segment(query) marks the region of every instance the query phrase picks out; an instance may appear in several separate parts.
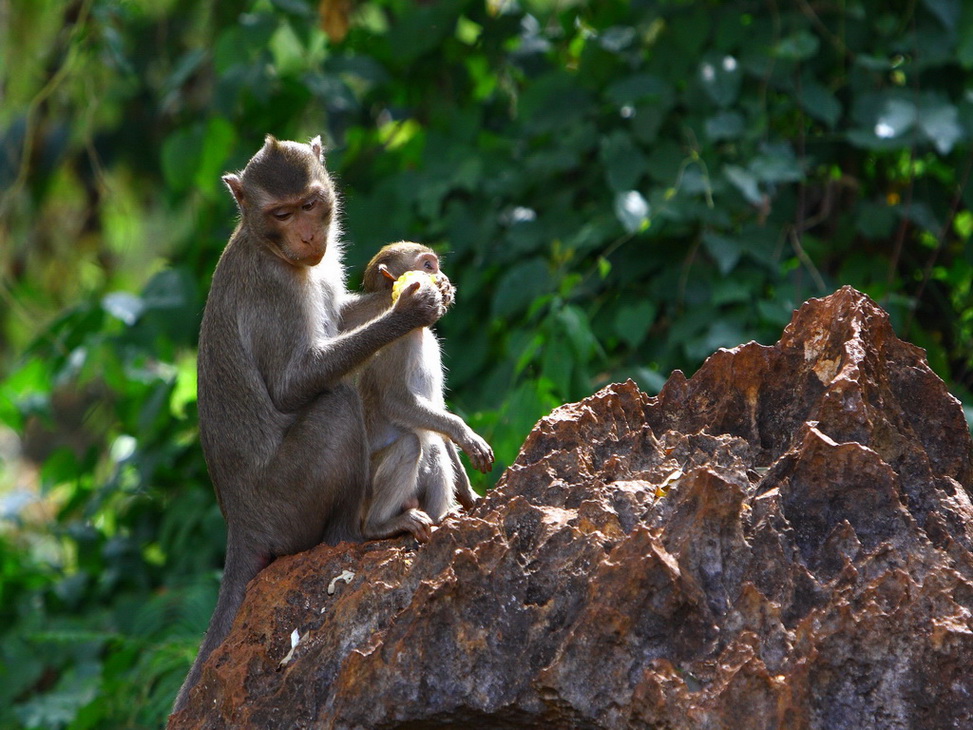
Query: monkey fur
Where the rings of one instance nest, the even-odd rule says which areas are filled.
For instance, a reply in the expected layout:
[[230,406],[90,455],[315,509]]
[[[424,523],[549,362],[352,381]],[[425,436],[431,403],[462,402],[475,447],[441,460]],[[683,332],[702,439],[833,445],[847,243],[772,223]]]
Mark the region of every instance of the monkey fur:
[[199,339],[198,390],[200,441],[227,528],[227,554],[217,605],[197,657],[175,701],[174,711],[182,710],[208,656],[224,639],[243,600],[246,584],[276,557],[308,549],[320,543],[362,539],[361,526],[370,495],[369,455],[362,403],[348,375],[386,344],[436,321],[445,310],[439,290],[410,286],[392,308],[348,331],[339,331],[340,313],[347,300],[339,239],[337,194],[326,168],[319,136],[307,144],[277,140],[271,135],[242,171],[222,177],[239,207],[240,220],[216,267],[204,312]]
[[[457,454],[457,445],[466,452],[474,468],[485,472],[491,469],[494,457],[491,447],[459,417],[446,410],[444,399],[444,379],[439,342],[430,328],[420,328],[380,350],[360,372],[358,384],[365,411],[365,419],[372,459],[372,492],[364,527],[365,538],[379,539],[407,532],[423,543],[430,538],[432,526],[438,524],[458,503],[469,509],[477,498]],[[383,247],[367,266],[363,278],[364,296],[357,317],[376,317],[391,306],[393,281],[410,270],[436,275],[437,285],[426,284],[423,288],[440,288],[447,303],[452,301],[454,289],[440,269],[438,257],[432,249],[417,243],[401,242]]]

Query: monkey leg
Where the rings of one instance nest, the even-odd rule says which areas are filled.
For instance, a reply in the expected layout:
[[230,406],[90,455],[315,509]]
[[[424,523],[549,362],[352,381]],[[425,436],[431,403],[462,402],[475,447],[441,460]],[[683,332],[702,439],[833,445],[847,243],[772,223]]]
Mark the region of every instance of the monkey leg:
[[405,432],[397,439],[373,455],[372,499],[363,531],[366,538],[381,539],[408,532],[421,542],[429,541],[432,521],[426,513],[411,506],[416,503],[418,469],[421,453],[420,440],[413,432]]
[[422,433],[421,441],[422,449],[418,478],[420,505],[432,519],[435,524],[439,524],[451,510],[455,509],[454,484],[456,477],[455,468],[450,453],[450,444],[439,434],[427,431]]
[[456,445],[451,442],[447,441],[445,446],[453,466],[454,477],[453,484],[456,499],[461,506],[467,510],[471,509],[475,504],[479,497],[472,488],[470,481],[465,469],[462,465]]
[[361,524],[370,493],[369,460],[363,413],[357,392],[345,385],[322,393],[302,410],[297,419],[286,431],[276,454],[260,472],[251,489],[253,499],[241,520],[246,520],[252,536],[275,556],[307,550],[322,542],[333,544],[343,540],[361,540]]
[[422,543],[428,542],[431,537],[433,521],[423,510],[415,508],[409,508],[383,523],[366,526],[365,534],[368,539],[384,539],[407,533],[412,534],[413,538]]

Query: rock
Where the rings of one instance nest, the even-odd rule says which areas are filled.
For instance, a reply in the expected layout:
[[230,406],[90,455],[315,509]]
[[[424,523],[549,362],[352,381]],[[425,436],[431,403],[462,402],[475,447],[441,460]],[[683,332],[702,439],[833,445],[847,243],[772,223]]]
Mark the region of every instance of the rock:
[[[536,425],[515,462],[469,515],[451,517],[419,548],[406,539],[331,547],[280,559],[254,579],[230,637],[208,662],[187,710],[171,718],[170,728],[382,728],[457,727],[504,728],[956,728],[973,726],[973,447],[960,405],[928,367],[922,351],[895,338],[885,313],[867,297],[847,287],[826,298],[806,302],[772,348],[752,343],[713,354],[690,380],[676,371],[657,397],[648,397],[632,382],[612,385],[581,402],[560,407]],[[296,628],[301,639],[284,665]],[[333,580],[347,570],[355,574],[345,582]]]

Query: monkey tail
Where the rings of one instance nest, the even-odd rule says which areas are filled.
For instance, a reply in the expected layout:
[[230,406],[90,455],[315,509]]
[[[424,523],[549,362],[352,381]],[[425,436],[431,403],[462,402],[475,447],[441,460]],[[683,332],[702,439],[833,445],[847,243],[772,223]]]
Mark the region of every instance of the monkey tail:
[[187,703],[190,690],[195,686],[200,677],[203,665],[209,656],[224,640],[243,601],[247,583],[264,567],[269,563],[269,556],[262,555],[238,545],[231,529],[228,536],[225,564],[216,606],[208,628],[196,658],[176,697],[172,712],[175,713],[183,709]]

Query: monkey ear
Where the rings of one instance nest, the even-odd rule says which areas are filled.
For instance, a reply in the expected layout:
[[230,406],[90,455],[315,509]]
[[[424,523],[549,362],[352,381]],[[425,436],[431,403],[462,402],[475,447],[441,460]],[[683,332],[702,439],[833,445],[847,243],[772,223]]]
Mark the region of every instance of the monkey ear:
[[320,135],[316,135],[310,142],[310,145],[314,154],[323,165],[324,162],[324,152],[322,140]]
[[244,201],[244,191],[241,177],[239,175],[232,173],[228,173],[222,177],[223,182],[226,184],[237,203],[238,207],[242,210]]

